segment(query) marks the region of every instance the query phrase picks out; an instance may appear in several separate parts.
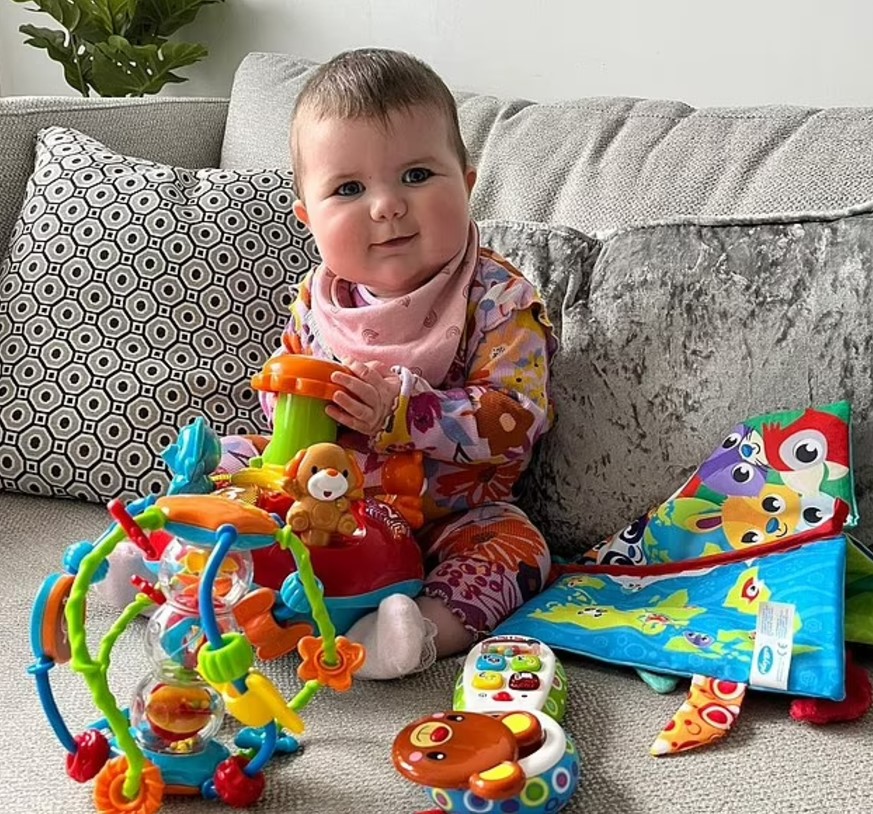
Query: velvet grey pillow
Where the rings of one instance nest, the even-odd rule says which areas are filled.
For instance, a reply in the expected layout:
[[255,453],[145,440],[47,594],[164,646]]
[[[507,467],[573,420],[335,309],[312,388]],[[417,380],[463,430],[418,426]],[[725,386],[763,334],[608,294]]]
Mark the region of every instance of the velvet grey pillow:
[[553,367],[553,391],[559,420],[536,458],[523,504],[537,524],[549,529],[549,542],[558,553],[573,554],[616,531],[671,494],[737,422],[753,415],[849,400],[854,407],[854,466],[864,538],[864,519],[873,513],[873,424],[873,298],[870,293],[873,264],[873,203],[852,210],[797,219],[662,223],[615,233],[593,252],[585,274],[570,281],[562,312],[561,349]]

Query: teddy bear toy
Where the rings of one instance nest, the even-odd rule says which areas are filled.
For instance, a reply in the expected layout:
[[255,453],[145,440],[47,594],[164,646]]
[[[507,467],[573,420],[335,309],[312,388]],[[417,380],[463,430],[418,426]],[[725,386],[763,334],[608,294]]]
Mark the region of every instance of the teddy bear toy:
[[363,500],[363,474],[352,456],[336,444],[318,443],[298,452],[289,464],[286,470],[289,480],[290,491],[295,499],[287,514],[286,521],[297,534],[310,546],[327,546],[335,532],[348,537],[358,530],[359,524],[351,509],[353,500]]

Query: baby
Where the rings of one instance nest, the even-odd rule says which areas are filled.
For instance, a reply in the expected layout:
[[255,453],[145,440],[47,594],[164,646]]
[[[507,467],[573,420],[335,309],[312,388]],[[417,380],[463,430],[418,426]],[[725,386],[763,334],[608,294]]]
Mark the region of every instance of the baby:
[[[416,600],[400,594],[389,597],[348,631],[348,637],[367,646],[367,658],[359,677],[390,679],[429,667],[437,657],[466,650],[542,588],[551,563],[544,537],[513,503],[513,487],[528,464],[535,442],[550,427],[549,364],[557,344],[543,304],[532,285],[504,259],[480,245],[477,226],[471,221],[469,199],[476,177],[460,133],[455,100],[441,79],[416,57],[388,50],[364,49],[342,53],[316,71],[297,98],[290,144],[296,189],[295,215],[311,230],[324,261],[300,283],[280,350],[341,361],[351,373],[334,372],[333,381],[343,387],[325,411],[343,427],[339,442],[358,453],[365,473],[376,471],[385,453],[420,449],[425,457],[427,523],[418,535],[428,569],[423,592]],[[243,460],[259,451],[239,437],[226,448]]]

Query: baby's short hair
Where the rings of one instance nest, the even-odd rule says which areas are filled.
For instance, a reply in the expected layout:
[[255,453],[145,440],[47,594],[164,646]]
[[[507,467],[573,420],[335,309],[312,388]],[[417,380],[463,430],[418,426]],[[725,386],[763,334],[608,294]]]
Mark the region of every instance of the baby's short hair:
[[464,170],[469,164],[469,156],[461,135],[456,104],[451,92],[440,77],[426,63],[407,53],[387,49],[363,48],[342,52],[319,67],[304,85],[295,104],[292,123],[291,148],[296,190],[300,193],[299,175],[301,163],[296,140],[296,123],[306,116],[347,119],[374,118],[386,123],[392,113],[421,105],[431,105],[445,115],[454,149]]

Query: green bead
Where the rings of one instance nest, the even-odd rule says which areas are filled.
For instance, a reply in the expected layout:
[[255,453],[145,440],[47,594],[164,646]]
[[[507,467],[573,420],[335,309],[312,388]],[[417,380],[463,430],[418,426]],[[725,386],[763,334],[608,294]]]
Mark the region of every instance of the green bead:
[[198,655],[198,671],[209,684],[216,685],[229,683],[245,676],[254,662],[254,651],[250,642],[242,634],[233,632],[222,635],[222,646],[215,650],[208,643],[201,648]]

